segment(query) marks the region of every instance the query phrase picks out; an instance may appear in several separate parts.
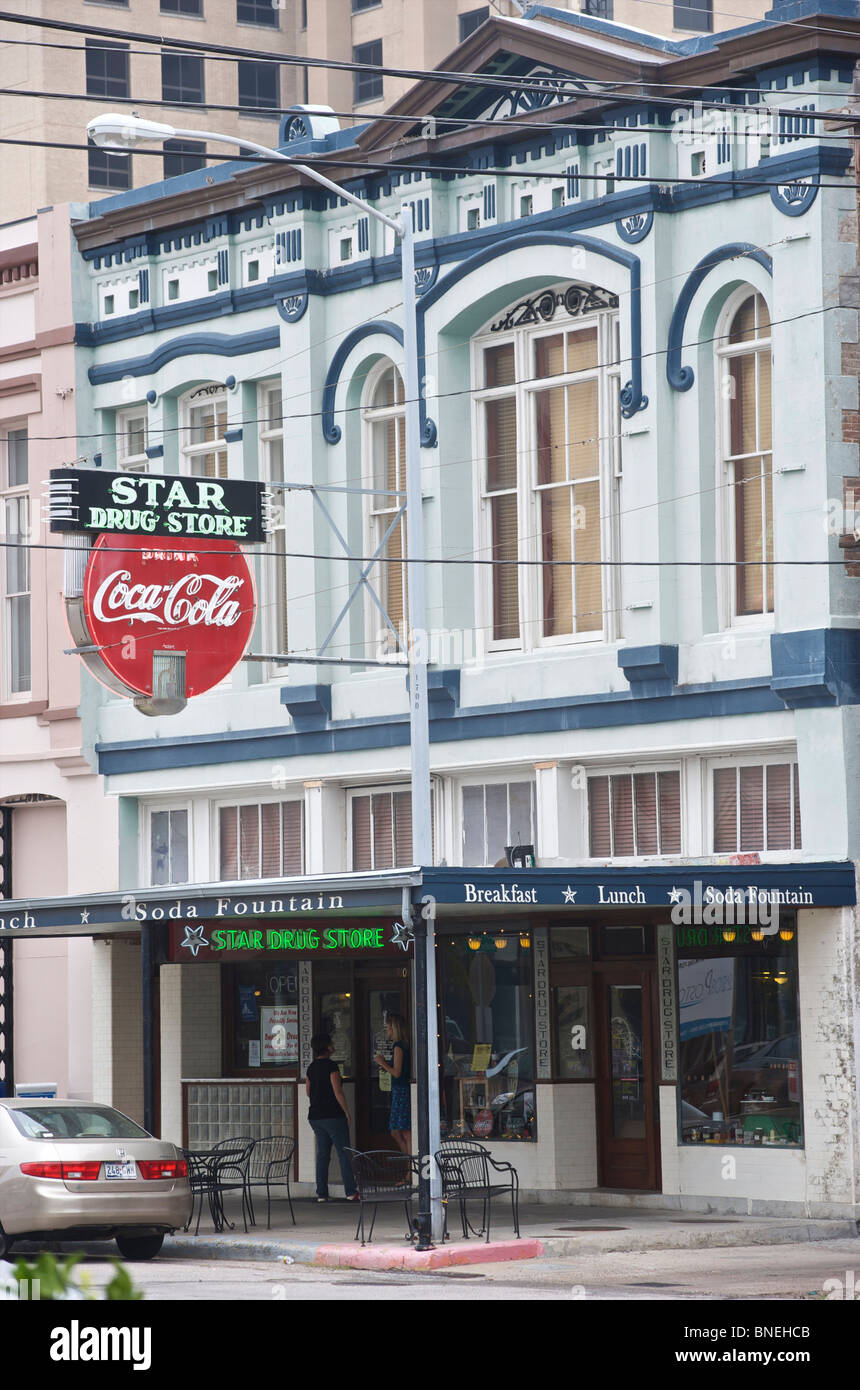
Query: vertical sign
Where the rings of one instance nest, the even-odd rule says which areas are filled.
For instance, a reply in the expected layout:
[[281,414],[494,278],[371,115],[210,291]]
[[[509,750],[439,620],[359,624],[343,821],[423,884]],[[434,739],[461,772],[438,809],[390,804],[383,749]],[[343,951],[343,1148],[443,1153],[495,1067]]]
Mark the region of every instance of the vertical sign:
[[674,971],[673,931],[671,924],[662,924],[657,927],[657,963],[661,1051],[661,1073],[663,1081],[677,1081],[677,1006]]
[[550,1079],[551,1071],[548,932],[546,928],[535,928],[532,933],[534,956],[535,984],[536,1073],[536,1079]]
[[303,960],[298,963],[299,1030],[300,1052],[300,1070],[301,1076],[305,1075],[308,1067],[313,1060],[311,1048],[311,1039],[313,1032],[312,967],[312,962]]

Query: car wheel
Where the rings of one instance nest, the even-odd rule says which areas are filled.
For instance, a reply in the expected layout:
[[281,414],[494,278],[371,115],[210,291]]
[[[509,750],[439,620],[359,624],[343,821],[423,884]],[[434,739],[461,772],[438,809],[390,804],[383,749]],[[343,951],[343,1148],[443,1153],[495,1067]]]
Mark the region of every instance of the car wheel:
[[164,1235],[150,1235],[137,1237],[125,1236],[116,1236],[116,1242],[121,1255],[125,1258],[131,1260],[146,1260],[151,1259],[158,1255],[163,1245]]

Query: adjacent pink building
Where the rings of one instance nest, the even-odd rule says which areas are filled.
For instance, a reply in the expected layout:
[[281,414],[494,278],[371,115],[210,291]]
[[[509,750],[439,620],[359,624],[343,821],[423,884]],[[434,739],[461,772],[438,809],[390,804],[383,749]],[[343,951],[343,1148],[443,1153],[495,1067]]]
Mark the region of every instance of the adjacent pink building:
[[[75,438],[75,367],[69,208],[59,207],[0,227],[0,541],[0,865],[0,897],[31,899],[115,886],[115,803],[103,798],[102,779],[93,773],[81,746],[79,661],[63,652],[70,644],[63,609],[63,555],[41,518],[42,496],[49,470],[95,449],[94,442]],[[92,941],[86,937],[24,937],[0,939],[0,1094],[16,1083],[53,1082],[62,1096],[92,1095]],[[96,852],[99,842],[107,848],[103,858]]]

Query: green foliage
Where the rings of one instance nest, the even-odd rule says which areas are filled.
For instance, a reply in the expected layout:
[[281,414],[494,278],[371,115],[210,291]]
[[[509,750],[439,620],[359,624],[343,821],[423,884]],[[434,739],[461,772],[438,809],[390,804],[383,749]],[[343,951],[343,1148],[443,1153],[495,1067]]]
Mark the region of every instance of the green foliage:
[[[14,1265],[14,1278],[18,1281],[26,1281],[31,1289],[37,1280],[39,1301],[78,1299],[94,1301],[100,1297],[87,1270],[81,1270],[79,1278],[74,1275],[75,1268],[85,1257],[79,1253],[70,1255],[61,1260],[50,1251],[43,1251],[31,1262],[21,1256]],[[145,1293],[135,1287],[126,1267],[120,1260],[113,1259],[114,1275],[104,1288],[103,1299],[111,1301],[134,1301],[143,1299]]]

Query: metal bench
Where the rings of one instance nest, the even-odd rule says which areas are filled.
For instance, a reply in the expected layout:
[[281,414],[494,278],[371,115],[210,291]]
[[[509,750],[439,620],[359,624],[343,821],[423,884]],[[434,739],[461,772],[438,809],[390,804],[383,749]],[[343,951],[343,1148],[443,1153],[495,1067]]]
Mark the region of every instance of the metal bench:
[[402,1203],[406,1214],[407,1231],[405,1239],[412,1240],[412,1227],[410,1204],[417,1191],[414,1181],[416,1174],[416,1161],[412,1156],[394,1151],[369,1151],[364,1153],[347,1148],[352,1164],[360,1205],[355,1240],[361,1235],[361,1245],[365,1245],[364,1213],[366,1205],[374,1208],[366,1241],[371,1242],[378,1206],[387,1203]]
[[[510,1195],[515,1235],[520,1238],[518,1219],[518,1171],[510,1164],[494,1160],[488,1151],[479,1144],[466,1142],[445,1144],[435,1157],[441,1175],[443,1200],[446,1204],[446,1234],[447,1230],[447,1204],[453,1201],[459,1202],[463,1238],[467,1240],[470,1231],[477,1236],[486,1233],[486,1241],[490,1240],[491,1202],[494,1197]],[[483,1224],[477,1232],[468,1220],[466,1206],[468,1200],[480,1200],[483,1208]]]

